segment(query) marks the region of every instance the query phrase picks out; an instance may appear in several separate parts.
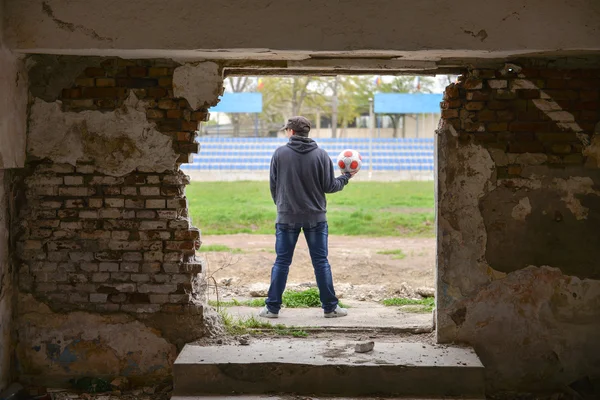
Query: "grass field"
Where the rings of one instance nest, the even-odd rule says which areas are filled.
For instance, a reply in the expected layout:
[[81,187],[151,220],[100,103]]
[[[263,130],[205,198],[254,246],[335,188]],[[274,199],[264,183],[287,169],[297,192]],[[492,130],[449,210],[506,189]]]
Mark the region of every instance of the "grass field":
[[[433,182],[352,182],[342,191],[328,196],[328,213],[329,233],[333,235],[402,236],[434,237],[434,197]],[[194,182],[185,189],[194,225],[200,228],[205,235],[211,235],[241,233],[273,234],[276,208],[271,199],[268,182],[241,181],[237,182]]]

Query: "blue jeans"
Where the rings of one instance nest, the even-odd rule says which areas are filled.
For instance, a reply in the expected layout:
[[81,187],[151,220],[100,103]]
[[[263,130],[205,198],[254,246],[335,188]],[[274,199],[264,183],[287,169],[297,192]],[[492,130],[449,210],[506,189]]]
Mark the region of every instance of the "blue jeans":
[[322,306],[325,312],[331,312],[336,309],[338,302],[334,289],[330,265],[328,261],[328,225],[326,221],[317,223],[307,224],[298,223],[294,224],[276,224],[276,241],[275,248],[277,256],[271,272],[271,282],[266,303],[268,310],[274,313],[278,313],[282,303],[282,296],[286,286],[287,279],[295,248],[301,229],[303,230],[308,246],[320,295]]

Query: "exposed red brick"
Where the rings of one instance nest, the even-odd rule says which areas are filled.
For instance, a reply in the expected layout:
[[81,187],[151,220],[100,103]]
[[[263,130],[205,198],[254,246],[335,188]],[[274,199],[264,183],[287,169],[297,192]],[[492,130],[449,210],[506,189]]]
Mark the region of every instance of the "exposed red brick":
[[183,114],[183,111],[179,109],[168,109],[166,113],[167,118],[172,119],[182,118]]
[[146,77],[148,74],[148,70],[146,67],[136,66],[131,66],[127,67],[127,75],[134,78],[139,78]]
[[158,81],[156,79],[142,78],[117,78],[117,85],[119,86],[131,88],[147,88],[154,87],[158,85]]
[[565,74],[563,70],[551,69],[544,69],[540,70],[540,76],[544,78],[562,78],[566,75]]
[[93,102],[100,108],[107,108],[105,109],[115,108],[116,104],[115,100],[113,99],[97,99]]
[[480,131],[480,132],[484,131],[484,124],[480,122],[465,122],[462,124],[462,128],[467,132],[473,132]]
[[569,154],[571,151],[571,146],[568,144],[555,144],[551,146],[551,151],[555,154]]
[[511,175],[520,175],[522,171],[522,167],[517,165],[512,165],[508,166],[508,174]]
[[163,88],[157,87],[147,88],[146,93],[147,97],[158,98],[164,97],[167,96],[167,90]]
[[75,81],[76,86],[91,87],[95,86],[95,79],[93,78],[77,78]]
[[539,72],[541,72],[537,69],[527,68],[523,68],[520,73],[524,75],[527,78],[534,78],[539,76]]
[[503,101],[493,100],[487,103],[487,107],[491,110],[502,110],[507,108],[509,104],[512,104],[512,102],[508,103],[510,102]]
[[447,110],[442,110],[441,115],[441,117],[445,119],[458,118],[459,116],[459,110],[457,109],[449,109]]
[[483,87],[482,80],[474,77],[470,77],[468,78],[467,78],[463,85],[464,88],[468,90],[480,89]]
[[466,93],[466,99],[470,101],[484,101],[489,100],[490,96],[490,92],[488,91],[470,91]]
[[182,129],[184,131],[196,131],[198,128],[198,122],[196,121],[182,121],[182,125],[181,123]]
[[521,121],[535,121],[540,119],[540,112],[536,110],[528,110],[526,111],[518,111],[517,115],[517,119]]
[[171,74],[171,72],[170,68],[162,67],[150,67],[148,71],[148,76],[152,77],[156,77],[167,76]]
[[600,99],[600,91],[596,90],[582,90],[580,93],[580,100],[585,102],[588,101],[594,101]]
[[117,84],[116,83],[114,78],[97,78],[96,81],[96,86],[101,87],[113,87]]
[[102,68],[98,67],[89,67],[85,69],[84,74],[88,77],[102,77],[106,75],[106,71]]
[[541,95],[540,90],[536,89],[520,89],[518,90],[517,91],[518,97],[522,99],[536,99],[540,98]]
[[62,92],[62,98],[67,99],[76,99],[81,97],[82,95],[82,89],[80,88],[74,88],[70,89],[63,89]]
[[172,119],[174,120],[160,120],[156,121],[159,130],[167,132],[172,132],[181,131],[182,129],[181,125],[183,121],[176,119]]
[[506,122],[493,122],[486,124],[486,130],[493,132],[504,131],[508,130],[508,123]]
[[447,86],[444,92],[444,99],[457,99],[459,96],[459,89],[457,85],[455,84],[449,84],[451,85]]
[[172,78],[170,77],[162,77],[158,79],[159,86],[164,87],[172,87]]
[[579,98],[579,92],[574,90],[545,90],[544,92],[554,100],[575,100]]
[[477,119],[480,121],[495,121],[497,117],[497,116],[495,111],[491,110],[484,109],[477,113]]
[[472,111],[481,110],[484,108],[485,104],[484,102],[467,102],[465,106],[466,110]]
[[515,119],[515,113],[509,110],[501,110],[497,112],[497,117],[499,121],[511,121]]
[[96,87],[92,88],[84,88],[83,96],[87,98],[100,98],[104,97],[119,98],[125,98],[127,95],[127,90],[124,88],[119,88],[115,87],[103,88]]
[[555,143],[557,142],[562,143],[577,142],[578,140],[577,135],[573,132],[537,132],[535,135],[536,139],[541,142],[550,143]]
[[564,79],[547,79],[546,82],[546,88],[551,89],[566,89],[569,85],[568,86],[569,81]]
[[533,141],[518,141],[520,142],[510,143],[509,146],[509,152],[514,153],[539,153],[544,152],[544,147],[541,143]]
[[546,122],[528,122],[516,121],[511,123],[510,124],[510,130],[516,132],[538,132],[550,129],[550,124]]
[[177,132],[176,135],[176,140],[180,142],[187,142],[191,141],[192,137],[192,134],[189,132],[185,132],[181,131],[183,132]]
[[171,99],[160,99],[158,103],[158,107],[161,109],[177,109],[179,105],[177,104],[179,103]]
[[206,121],[210,114],[207,112],[194,112],[191,119],[195,121]]
[[155,109],[148,109],[146,112],[146,114],[147,118],[152,119],[161,119],[165,117],[165,113],[163,110]]

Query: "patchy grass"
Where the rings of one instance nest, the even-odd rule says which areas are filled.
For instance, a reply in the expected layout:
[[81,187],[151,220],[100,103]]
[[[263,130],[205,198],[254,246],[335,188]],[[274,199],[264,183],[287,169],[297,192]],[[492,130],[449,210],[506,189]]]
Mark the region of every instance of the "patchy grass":
[[243,250],[239,248],[231,248],[228,246],[219,244],[215,244],[213,245],[202,245],[200,248],[200,252],[229,252],[233,254],[238,254],[243,253]]
[[[361,235],[377,237],[385,236],[434,237],[434,197],[433,182],[417,182],[351,182],[342,192],[327,195],[329,231],[331,235]],[[276,209],[271,198],[268,182],[244,181],[236,182],[193,182],[186,188],[186,194],[189,200],[189,208],[194,224],[202,229],[203,234],[212,235],[242,233],[273,234]]]
[[236,318],[221,309],[220,314],[227,332],[232,335],[239,335],[253,333],[260,334],[264,331],[270,332],[282,336],[307,337],[308,333],[301,329],[294,327],[290,327],[279,324],[274,325],[269,322],[261,320],[253,316],[245,318]]
[[419,300],[403,298],[391,298],[382,300],[382,303],[386,306],[401,306],[403,311],[412,312],[419,312],[426,313],[430,312],[434,309],[435,305],[435,298],[431,297],[432,298],[419,299]]
[[227,307],[240,306],[257,307],[261,307],[265,306],[265,298],[257,298],[250,300],[240,301],[233,299],[230,301],[219,301],[219,302],[212,300],[208,302],[210,306],[217,307]]
[[396,249],[394,250],[386,250],[378,251],[377,254],[389,255],[393,255],[392,259],[403,259],[407,256],[406,255],[401,249]]
[[[319,296],[319,292],[317,288],[310,288],[303,291],[285,291],[282,298],[282,305],[286,308],[312,308],[321,307],[321,304]],[[265,306],[265,298],[256,298],[256,299],[240,301],[235,299],[228,301],[220,301],[218,302],[213,300],[209,301],[209,305],[216,307],[232,307],[237,306],[260,307]],[[348,308],[349,307],[340,302],[340,307]]]

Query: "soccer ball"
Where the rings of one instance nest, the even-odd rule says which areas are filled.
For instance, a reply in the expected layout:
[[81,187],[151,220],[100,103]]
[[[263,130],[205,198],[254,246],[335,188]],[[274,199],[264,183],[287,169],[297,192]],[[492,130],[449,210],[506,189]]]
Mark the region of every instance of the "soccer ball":
[[337,158],[337,164],[342,172],[358,172],[362,165],[362,158],[358,151],[350,149],[346,149],[339,154]]

